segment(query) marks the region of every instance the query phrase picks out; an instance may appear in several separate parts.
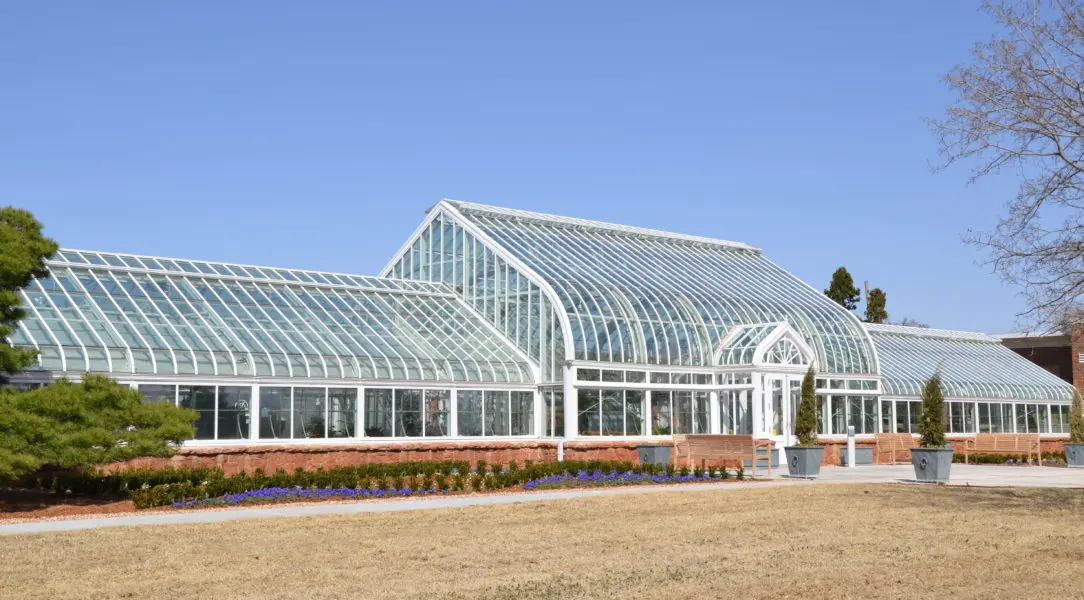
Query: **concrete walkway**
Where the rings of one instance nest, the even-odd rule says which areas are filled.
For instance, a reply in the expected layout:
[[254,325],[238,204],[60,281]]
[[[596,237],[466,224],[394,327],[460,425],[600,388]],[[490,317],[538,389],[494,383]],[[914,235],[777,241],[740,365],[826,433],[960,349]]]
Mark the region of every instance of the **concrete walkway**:
[[[632,486],[628,487],[504,494],[367,501],[344,503],[291,504],[258,508],[239,508],[147,513],[105,517],[26,522],[0,525],[0,535],[41,533],[121,526],[212,523],[255,519],[409,511],[520,503],[617,495],[732,490],[781,486],[856,483],[911,483],[914,477],[913,466],[909,465],[860,466],[852,469],[839,467],[824,467],[818,480],[813,481],[789,479],[782,476],[785,470],[774,470],[772,480],[757,482],[735,482],[679,485],[675,486]],[[949,485],[997,487],[1039,487],[1084,488],[1084,469],[1076,469],[953,464]]]

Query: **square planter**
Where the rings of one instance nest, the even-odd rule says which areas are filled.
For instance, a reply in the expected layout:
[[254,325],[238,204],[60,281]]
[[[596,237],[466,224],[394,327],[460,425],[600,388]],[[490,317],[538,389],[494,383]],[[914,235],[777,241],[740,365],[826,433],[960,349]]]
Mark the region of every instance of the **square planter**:
[[[873,465],[873,448],[869,447],[856,447],[855,450],[856,457],[855,461],[855,465]],[[840,449],[840,466],[848,466],[848,458],[846,449],[845,447]]]
[[1076,443],[1066,443],[1064,446],[1064,451],[1068,468],[1084,468],[1084,444]]
[[915,472],[916,481],[926,483],[948,483],[954,451],[950,448],[911,448],[912,462]]
[[637,446],[637,449],[641,465],[651,464],[665,466],[670,463],[670,459],[672,447],[668,445],[648,444]]
[[789,446],[784,448],[788,470],[788,477],[812,479],[818,477],[823,458],[824,448],[820,446]]

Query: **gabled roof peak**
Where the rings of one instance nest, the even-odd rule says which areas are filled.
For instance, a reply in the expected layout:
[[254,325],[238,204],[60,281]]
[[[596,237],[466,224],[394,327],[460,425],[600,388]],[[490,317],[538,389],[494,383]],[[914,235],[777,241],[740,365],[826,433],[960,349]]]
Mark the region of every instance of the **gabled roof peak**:
[[572,228],[580,227],[588,229],[602,230],[634,236],[641,236],[717,246],[760,253],[761,249],[744,243],[717,239],[708,237],[683,234],[651,229],[569,217],[517,209],[512,209],[445,198],[431,209],[446,203],[461,211],[488,214],[506,218],[545,222]]

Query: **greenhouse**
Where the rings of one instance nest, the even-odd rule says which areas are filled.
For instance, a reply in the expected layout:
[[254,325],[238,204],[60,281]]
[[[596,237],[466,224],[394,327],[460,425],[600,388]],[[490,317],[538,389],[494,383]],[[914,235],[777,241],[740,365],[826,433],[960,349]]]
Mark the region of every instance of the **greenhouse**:
[[376,277],[65,249],[48,262],[49,277],[34,281],[23,293],[29,315],[8,343],[38,350],[38,366],[14,379],[22,387],[96,371],[139,389],[148,401],[173,402],[199,411],[195,446],[280,443],[366,443],[476,439],[659,439],[678,433],[746,433],[788,444],[802,377],[811,364],[816,370],[821,435],[838,437],[851,425],[860,434],[914,431],[920,386],[935,371],[943,376],[952,433],[1012,431],[1063,435],[1073,387],[982,334],[866,324],[767,258],[758,248],[739,243],[442,199]]

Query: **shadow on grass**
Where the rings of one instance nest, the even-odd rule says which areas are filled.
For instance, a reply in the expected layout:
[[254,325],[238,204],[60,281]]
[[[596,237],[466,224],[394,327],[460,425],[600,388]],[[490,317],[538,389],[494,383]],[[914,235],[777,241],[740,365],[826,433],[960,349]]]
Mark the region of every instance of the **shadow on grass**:
[[108,505],[127,500],[127,495],[87,496],[77,496],[61,494],[46,490],[8,489],[10,490],[0,490],[0,513],[5,515],[29,513],[54,508],[90,508]]
[[866,493],[881,497],[898,507],[928,507],[935,506],[945,509],[1001,511],[1005,510],[1034,511],[1049,511],[1064,510],[1076,512],[1084,512],[1084,490],[1055,488],[997,488],[937,485],[933,484],[900,484],[874,488]]

